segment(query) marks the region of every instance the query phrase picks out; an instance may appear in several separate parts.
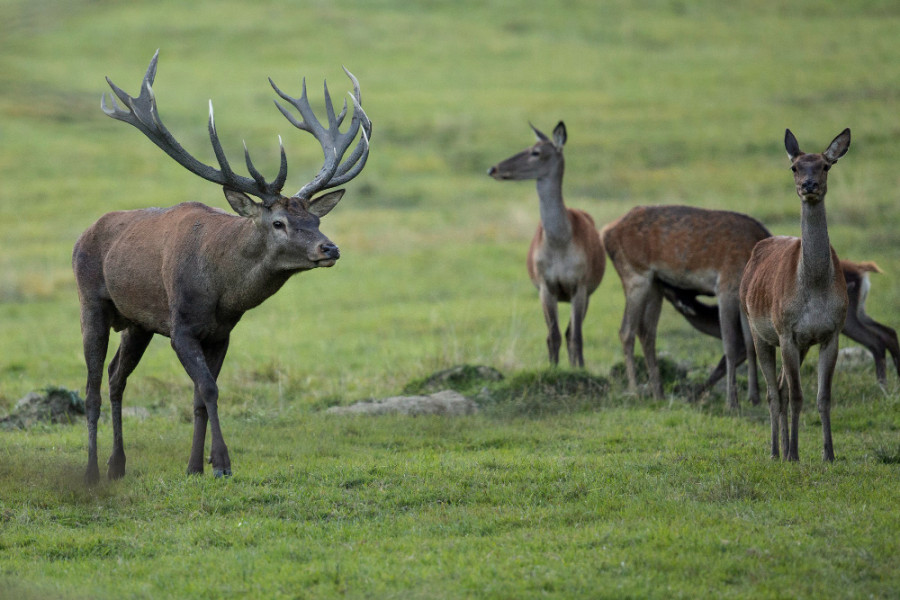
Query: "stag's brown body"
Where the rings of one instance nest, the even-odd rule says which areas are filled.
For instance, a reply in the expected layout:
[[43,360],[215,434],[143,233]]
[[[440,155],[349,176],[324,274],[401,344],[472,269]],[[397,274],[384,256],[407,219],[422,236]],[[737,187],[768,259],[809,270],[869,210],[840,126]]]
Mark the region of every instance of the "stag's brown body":
[[103,304],[111,325],[117,332],[129,326],[138,326],[150,332],[171,337],[174,324],[184,326],[187,319],[197,321],[198,337],[211,340],[226,338],[243,313],[261,303],[279,289],[293,274],[320,266],[332,266],[337,258],[326,254],[329,242],[323,237],[319,244],[325,248],[291,258],[287,255],[278,256],[267,242],[267,235],[252,220],[227,213],[200,203],[185,203],[165,209],[152,208],[108,213],[83,233],[75,245],[73,263],[82,299]]
[[[124,110],[113,100],[110,108],[103,97],[102,108],[109,116],[130,123],[186,169],[221,186],[236,216],[194,201],[171,207],[112,212],[103,216],[83,233],[74,246],[73,263],[81,306],[81,323],[87,371],[86,408],[89,437],[87,483],[95,483],[99,477],[96,436],[101,404],[100,388],[111,328],[122,332],[119,348],[109,366],[109,388],[113,428],[113,450],[108,463],[107,476],[118,479],[126,472],[120,408],[126,382],[155,333],[169,337],[174,351],[194,383],[194,431],[188,473],[202,473],[207,424],[211,430],[210,460],[216,476],[231,475],[231,463],[218,420],[218,377],[229,343],[230,333],[244,313],[275,293],[295,273],[319,267],[333,266],[340,255],[338,247],[319,231],[319,220],[341,200],[343,189],[312,196],[350,180],[358,174],[366,162],[371,124],[360,106],[358,81],[348,73],[355,86],[353,119],[346,133],[339,130],[348,106],[336,117],[326,90],[328,128],[318,122],[307,102],[305,84],[301,98],[290,98],[271,83],[276,92],[302,115],[299,120],[277,102],[278,108],[297,128],[312,133],[322,145],[326,161],[316,178],[290,198],[280,194],[288,171],[283,146],[279,173],[273,181],[267,182],[244,153],[251,178],[236,175],[229,166],[217,136],[210,105],[209,134],[220,170],[199,162],[182,148],[160,121],[152,88],[159,53],[152,58],[139,97],[131,97],[109,81],[114,94],[124,103]],[[361,130],[360,140],[350,156],[342,163],[344,154]]]
[[[742,324],[739,297],[741,274],[755,244],[771,235],[759,221],[741,213],[674,205],[638,206],[602,229],[603,244],[621,279],[626,297],[626,305],[620,330],[630,388],[636,388],[636,370],[634,362],[634,340],[638,337],[643,348],[654,396],[662,397],[662,390],[655,348],[656,333],[665,286],[698,294],[717,296],[721,323],[727,323],[721,334],[727,362],[729,406],[737,407],[736,368],[741,356],[752,354],[752,342],[748,328]],[[750,369],[748,394],[752,403],[758,402],[758,387],[755,369]]]

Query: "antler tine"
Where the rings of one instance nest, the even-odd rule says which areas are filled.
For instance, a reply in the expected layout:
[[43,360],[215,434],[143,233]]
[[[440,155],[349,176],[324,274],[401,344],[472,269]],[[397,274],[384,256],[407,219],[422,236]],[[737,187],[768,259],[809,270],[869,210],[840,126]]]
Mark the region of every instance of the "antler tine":
[[296,99],[281,91],[270,77],[269,80],[270,84],[279,96],[297,109],[301,113],[302,120],[297,120],[296,117],[276,100],[274,101],[279,110],[288,120],[293,125],[297,128],[308,132],[318,137],[316,127],[322,128],[312,112],[307,100],[306,81],[304,76],[302,82],[302,92],[300,98]]
[[329,124],[329,128],[332,129],[339,125],[336,118],[333,105],[327,84],[327,79],[324,84],[324,97],[326,110],[326,114],[328,118]]
[[[235,174],[229,165],[216,131],[213,109],[211,100],[208,126],[211,143],[221,171],[199,161],[186,151],[163,124],[159,116],[155,96],[152,87],[157,69],[159,49],[152,59],[142,82],[140,95],[136,98],[129,95],[107,78],[114,95],[110,95],[112,106],[107,106],[105,93],[101,97],[101,108],[108,116],[131,124],[179,164],[191,172],[207,180],[229,188],[259,197],[268,207],[278,199],[286,178],[287,167],[283,144],[281,148],[281,163],[279,172],[274,181],[269,184],[253,165],[247,152],[247,164],[253,179]],[[119,106],[114,97],[119,98],[128,110]]]
[[[297,119],[291,112],[276,100],[275,104],[292,125],[313,135],[321,145],[324,156],[324,164],[315,178],[300,189],[293,197],[307,199],[317,192],[343,184],[357,175],[364,165],[368,150],[368,138],[371,133],[371,123],[361,107],[359,85],[355,77],[345,68],[344,70],[353,83],[355,95],[350,95],[354,103],[354,115],[348,130],[341,134],[340,127],[347,112],[346,100],[343,109],[339,115],[335,115],[334,108],[326,82],[324,88],[325,106],[328,123],[327,130],[315,115],[308,101],[305,77],[303,81],[301,97],[294,98],[281,91],[270,78],[270,83],[278,95],[300,113],[301,119]],[[347,150],[359,132],[362,123],[363,133],[357,146],[345,162],[341,162]]]
[[269,185],[274,189],[280,190],[283,186],[286,180],[287,170],[287,161],[282,139],[279,134],[280,160],[280,165],[279,172],[275,180],[270,185],[265,181],[264,176],[254,167],[245,141],[244,146],[245,159],[248,170],[258,185],[263,186]]
[[372,124],[358,102],[357,98],[351,97],[354,103],[355,114],[360,115],[361,129],[361,134],[359,142],[351,154],[339,167],[336,171],[334,177],[331,182],[332,186],[341,185],[354,178],[364,168],[369,152],[369,141],[371,136]]

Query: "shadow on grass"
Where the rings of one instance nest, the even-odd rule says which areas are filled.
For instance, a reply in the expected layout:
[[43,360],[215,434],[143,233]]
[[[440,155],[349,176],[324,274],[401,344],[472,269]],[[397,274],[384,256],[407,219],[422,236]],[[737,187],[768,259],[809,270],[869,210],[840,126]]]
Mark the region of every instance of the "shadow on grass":
[[[9,455],[0,468],[0,486],[8,491],[7,497],[13,499],[17,496],[25,504],[60,504],[76,506],[92,504],[115,495],[115,486],[110,484],[104,475],[98,484],[89,487],[84,480],[84,463],[57,456],[45,455],[27,452],[27,459]],[[0,520],[7,517],[0,514]]]

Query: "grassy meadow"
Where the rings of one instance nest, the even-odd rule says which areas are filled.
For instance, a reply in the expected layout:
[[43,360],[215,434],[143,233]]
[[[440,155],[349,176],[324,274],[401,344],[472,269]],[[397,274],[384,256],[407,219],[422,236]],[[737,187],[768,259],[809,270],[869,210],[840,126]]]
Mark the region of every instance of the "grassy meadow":
[[[85,373],[70,249],[80,233],[106,211],[198,201],[228,209],[221,190],[180,168],[133,128],[104,116],[98,103],[107,77],[133,95],[156,48],[161,49],[155,90],[162,119],[190,153],[213,164],[206,128],[207,100],[213,99],[219,135],[236,171],[245,139],[257,166],[270,177],[277,171],[277,135],[283,136],[289,164],[287,193],[300,188],[321,166],[320,146],[307,134],[294,130],[274,107],[266,76],[295,96],[305,75],[313,107],[321,112],[323,78],[336,99],[350,89],[342,65],[357,75],[374,129],[368,165],[320,227],[343,252],[336,266],[299,275],[237,325],[219,383],[222,423],[235,473],[229,480],[184,476],[190,446],[192,385],[165,339],[156,338],[129,382],[124,405],[145,408],[147,417],[125,419],[127,476],[88,490],[81,482],[88,440],[83,422],[0,432],[0,598],[696,598],[892,598],[900,594],[900,383],[890,371],[886,390],[876,384],[872,362],[837,373],[832,416],[837,461],[822,465],[820,423],[815,407],[815,352],[807,359],[799,465],[768,459],[768,410],[763,405],[727,412],[722,387],[691,404],[671,379],[663,402],[625,393],[618,330],[625,299],[612,264],[592,300],[585,326],[586,373],[547,369],[543,317],[523,263],[539,214],[533,182],[494,182],[486,169],[533,142],[529,122],[549,133],[560,119],[568,128],[564,198],[605,225],[637,204],[679,203],[751,213],[777,234],[799,234],[799,207],[782,141],[789,126],[805,151],[820,152],[846,126],[853,130],[850,151],[831,172],[827,199],[831,242],[842,257],[876,261],[886,274],[873,276],[867,312],[887,325],[900,326],[900,121],[900,6],[890,1],[720,3],[710,0],[499,2],[310,1],[89,2],[84,0],[0,0],[0,415],[29,392],[57,386],[84,391]],[[392,394],[440,369],[462,364],[491,366],[505,375],[478,414],[464,417],[339,417],[324,408]],[[666,306],[656,346],[684,379],[699,379],[719,361],[721,343],[697,333]],[[100,420],[100,460],[112,449],[111,424]]]

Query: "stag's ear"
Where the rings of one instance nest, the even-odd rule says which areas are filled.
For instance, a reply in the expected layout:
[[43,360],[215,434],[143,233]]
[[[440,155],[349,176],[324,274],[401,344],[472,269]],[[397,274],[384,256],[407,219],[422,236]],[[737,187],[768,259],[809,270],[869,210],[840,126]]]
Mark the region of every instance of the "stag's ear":
[[225,196],[231,206],[240,216],[253,218],[259,215],[261,205],[253,200],[246,194],[224,187],[223,188]]
[[555,128],[553,132],[553,137],[554,143],[556,147],[561,149],[567,141],[567,133],[566,128],[563,121],[560,121]]
[[790,159],[792,161],[799,155],[803,154],[799,147],[798,141],[792,132],[788,129],[785,129],[785,139],[784,137],[785,148]]
[[341,199],[346,190],[340,189],[309,200],[308,211],[315,216],[322,217],[329,213]]
[[827,160],[828,160],[833,164],[848,151],[850,143],[850,129],[847,128],[833,140],[823,154]]

